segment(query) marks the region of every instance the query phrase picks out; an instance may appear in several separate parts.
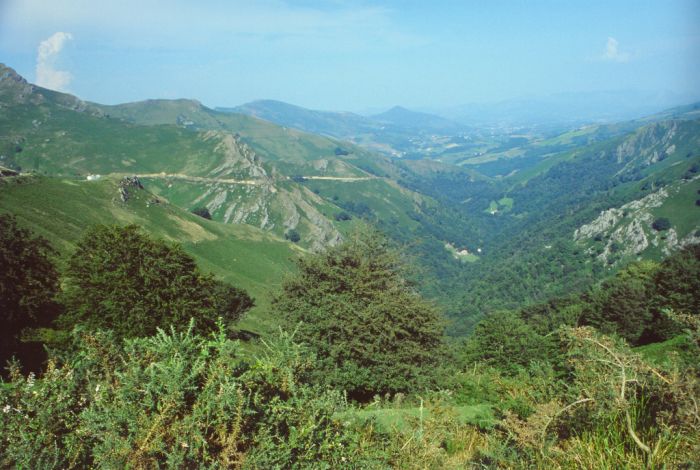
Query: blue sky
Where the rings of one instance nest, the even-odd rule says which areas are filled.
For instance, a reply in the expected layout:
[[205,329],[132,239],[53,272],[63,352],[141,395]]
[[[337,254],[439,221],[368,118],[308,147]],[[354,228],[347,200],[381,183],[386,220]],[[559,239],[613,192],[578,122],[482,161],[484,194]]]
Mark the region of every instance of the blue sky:
[[349,1],[123,0],[0,0],[0,59],[33,82],[67,91],[89,100],[110,104],[152,98],[195,98],[210,106],[231,106],[262,98],[277,99],[313,108],[354,110],[377,109],[397,104],[415,108],[447,106],[567,92],[607,91],[611,90],[665,92],[700,97],[700,0],[575,1],[394,1],[372,2]]

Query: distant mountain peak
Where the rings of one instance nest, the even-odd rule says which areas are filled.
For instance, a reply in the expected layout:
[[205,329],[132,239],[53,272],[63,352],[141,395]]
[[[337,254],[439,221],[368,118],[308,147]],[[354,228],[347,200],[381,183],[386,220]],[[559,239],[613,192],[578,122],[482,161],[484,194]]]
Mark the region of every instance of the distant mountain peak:
[[414,112],[400,105],[396,105],[392,107],[386,112]]
[[440,116],[411,110],[399,105],[395,105],[387,111],[370,117],[377,121],[408,129],[412,129],[425,131],[454,132],[461,130],[464,126]]

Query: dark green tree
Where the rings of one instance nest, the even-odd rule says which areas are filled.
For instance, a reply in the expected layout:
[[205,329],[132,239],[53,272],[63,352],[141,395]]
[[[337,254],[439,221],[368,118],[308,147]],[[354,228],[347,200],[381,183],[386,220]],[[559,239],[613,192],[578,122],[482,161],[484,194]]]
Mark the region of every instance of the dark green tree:
[[657,231],[663,231],[667,230],[671,228],[671,223],[669,219],[664,217],[661,217],[657,219],[652,223],[652,227]]
[[193,209],[192,208],[192,213],[206,219],[211,220],[212,218],[211,214],[207,207],[200,206]]
[[119,337],[133,337],[154,334],[157,327],[186,327],[190,318],[195,318],[197,331],[205,332],[213,329],[219,316],[227,322],[236,321],[253,303],[245,292],[227,285],[199,271],[193,258],[179,246],[152,239],[139,231],[137,225],[123,227],[113,226],[96,226],[85,233],[68,264],[65,294],[67,312],[60,317],[60,324],[67,328],[79,323],[92,328],[112,329]]
[[319,255],[302,258],[298,261],[299,273],[285,280],[281,294],[274,301],[274,307],[286,322],[288,328],[297,330],[295,338],[311,346],[317,355],[315,379],[320,383],[346,390],[354,399],[365,400],[378,393],[407,391],[423,385],[430,371],[437,362],[442,340],[442,321],[435,308],[419,296],[405,279],[399,254],[388,246],[387,240],[375,232],[365,228],[364,233],[355,233],[350,240]]
[[285,234],[285,239],[286,239],[294,243],[298,243],[301,239],[301,237],[297,230],[293,229],[289,229]]
[[670,308],[676,311],[689,314],[700,315],[700,244],[694,244],[683,249],[666,259],[655,273],[653,279],[655,298],[655,304],[660,308]]
[[652,278],[657,267],[653,262],[646,261],[631,264],[622,270],[614,277],[605,281],[598,287],[583,295],[584,307],[578,324],[593,326],[601,332],[607,334],[617,334],[624,338],[633,345],[639,344],[646,330],[650,327],[652,320],[652,313],[650,308],[651,294],[650,290]]
[[497,311],[487,316],[476,326],[473,334],[467,342],[465,350],[467,359],[473,361],[480,361],[492,366],[508,374],[512,374],[523,368],[529,366],[531,362],[547,360],[548,351],[552,346],[546,338],[538,333],[516,313],[511,311]]
[[[45,238],[33,236],[30,231],[19,227],[14,216],[3,213],[0,217],[0,332],[0,367],[4,367],[6,360],[24,348],[19,340],[20,333],[25,329],[49,325],[57,312],[57,304],[53,301],[58,289],[58,275],[51,257],[56,254]],[[20,358],[32,363],[37,362],[19,353]]]

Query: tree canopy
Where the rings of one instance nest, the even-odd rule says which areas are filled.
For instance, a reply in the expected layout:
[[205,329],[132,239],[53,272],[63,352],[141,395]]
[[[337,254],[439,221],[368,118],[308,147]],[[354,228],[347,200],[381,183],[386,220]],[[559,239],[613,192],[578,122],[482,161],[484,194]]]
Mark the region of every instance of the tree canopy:
[[211,220],[212,218],[211,214],[208,208],[203,206],[199,206],[194,208],[191,212],[194,214],[206,219]]
[[81,323],[89,327],[111,329],[120,337],[144,336],[155,333],[157,327],[186,326],[191,318],[196,319],[196,329],[203,332],[213,330],[218,316],[228,322],[236,320],[253,305],[252,299],[243,291],[200,272],[193,258],[179,246],[152,239],[139,231],[138,226],[96,226],[85,233],[68,264],[65,295],[67,311],[60,319],[63,327]]
[[435,308],[419,296],[407,282],[402,273],[402,264],[396,251],[389,248],[387,240],[375,232],[366,229],[362,235],[358,232],[342,245],[328,249],[325,253],[298,260],[299,273],[285,281],[281,294],[276,299],[274,305],[290,329],[296,329],[296,339],[310,345],[317,355],[316,379],[321,383],[345,389],[353,398],[366,399],[377,393],[405,391],[422,384],[426,374],[436,362],[442,339],[442,322]]
[[0,326],[3,336],[0,346],[0,360],[3,365],[12,354],[16,353],[19,346],[18,336],[23,329],[49,325],[57,311],[54,298],[58,290],[58,274],[51,258],[55,253],[45,238],[33,236],[29,230],[19,227],[14,216],[3,214],[0,218]]

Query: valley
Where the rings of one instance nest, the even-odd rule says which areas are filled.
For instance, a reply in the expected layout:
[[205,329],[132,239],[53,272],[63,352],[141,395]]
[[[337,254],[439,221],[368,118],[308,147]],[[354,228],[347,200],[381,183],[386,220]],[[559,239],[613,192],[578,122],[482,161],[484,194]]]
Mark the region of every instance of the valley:
[[[76,180],[101,177],[110,180],[135,174],[153,197],[187,211],[204,206],[215,222],[256,227],[281,239],[292,239],[303,250],[319,251],[339,243],[363,221],[376,226],[401,246],[415,262],[422,292],[437,301],[450,317],[454,336],[468,332],[488,309],[517,307],[567,291],[572,285],[581,289],[634,258],[658,259],[695,240],[700,221],[691,196],[700,157],[697,106],[681,108],[634,121],[579,127],[548,138],[514,132],[506,136],[469,134],[469,153],[480,138],[479,156],[466,156],[458,144],[436,154],[423,148],[415,157],[396,158],[373,152],[355,138],[370,130],[376,137],[415,146],[419,135],[452,135],[446,143],[471,130],[452,121],[400,108],[369,118],[349,114],[312,111],[278,102],[257,102],[234,109],[212,110],[193,100],[156,100],[113,106],[99,105],[31,85],[9,68],[4,68],[0,92],[4,108],[0,117],[2,164],[26,172]],[[666,212],[662,206],[676,207],[679,193],[687,195],[682,210],[672,209],[670,230],[659,234],[650,223]],[[653,211],[631,209],[654,194],[665,195]],[[447,245],[476,254],[466,264]],[[305,129],[330,136],[307,134]]]

